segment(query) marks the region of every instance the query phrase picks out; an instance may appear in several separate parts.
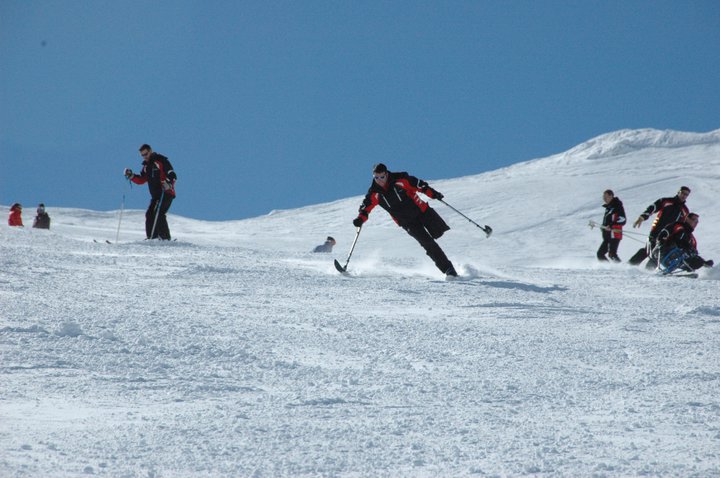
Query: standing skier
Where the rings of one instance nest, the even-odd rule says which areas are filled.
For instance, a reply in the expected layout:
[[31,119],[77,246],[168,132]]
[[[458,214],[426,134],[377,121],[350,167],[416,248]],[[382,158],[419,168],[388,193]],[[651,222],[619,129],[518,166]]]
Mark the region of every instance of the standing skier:
[[607,261],[605,254],[609,252],[609,259],[615,262],[622,262],[617,254],[618,247],[622,237],[622,228],[626,221],[625,213],[623,205],[620,199],[614,195],[613,191],[608,188],[603,194],[605,212],[601,229],[603,241],[600,246],[597,252],[597,258],[601,261]]
[[458,276],[455,268],[435,240],[439,238],[450,228],[438,214],[424,201],[418,196],[420,192],[433,199],[442,200],[443,195],[429,186],[426,182],[410,175],[406,172],[390,172],[384,164],[380,163],[373,168],[373,181],[359,209],[359,214],[353,221],[353,226],[362,227],[374,207],[379,205],[389,213],[395,222],[411,236],[418,241],[441,272],[449,276]]
[[151,201],[146,212],[146,235],[147,239],[159,238],[165,240],[171,240],[169,228],[167,221],[166,214],[170,207],[175,195],[174,185],[177,178],[172,166],[167,157],[154,152],[148,144],[143,144],[139,149],[140,153],[143,158],[141,174],[134,174],[131,169],[125,169],[125,176],[136,184],[143,184],[147,183],[151,197]]
[[[689,214],[689,210],[685,203],[691,191],[687,186],[682,186],[675,197],[667,197],[658,199],[643,212],[633,224],[633,227],[639,228],[643,221],[647,220],[652,214],[657,214],[648,237],[648,245],[638,250],[635,255],[628,260],[631,265],[639,265],[651,254],[657,243],[657,236],[664,227],[675,222],[682,221]],[[645,266],[651,269],[657,267],[657,261],[652,257]]]

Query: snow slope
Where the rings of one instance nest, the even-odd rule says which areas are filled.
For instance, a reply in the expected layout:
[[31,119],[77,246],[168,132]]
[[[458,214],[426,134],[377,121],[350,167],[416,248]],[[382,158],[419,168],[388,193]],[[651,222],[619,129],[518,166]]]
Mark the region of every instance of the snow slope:
[[[453,206],[496,231],[490,238],[442,204],[432,203],[453,228],[439,241],[464,278],[447,283],[413,240],[377,209],[361,232],[346,278],[335,271],[332,258],[344,261],[355,231],[351,224],[364,190],[353,198],[241,221],[205,222],[170,215],[175,243],[143,242],[143,211],[125,211],[119,243],[114,244],[119,213],[50,208],[52,231],[0,227],[0,477],[93,476],[121,477],[262,476],[720,476],[720,271],[704,270],[698,280],[660,277],[639,268],[597,263],[594,257],[601,235],[586,224],[602,218],[602,190],[611,187],[622,200],[631,221],[658,197],[674,195],[681,184],[691,186],[690,208],[701,215],[696,234],[702,256],[719,260],[720,130],[705,134],[626,129],[595,138],[565,153],[480,175],[432,182]],[[308,253],[330,233],[339,241],[333,255]],[[625,260],[640,246],[643,236],[627,234],[619,250]]]

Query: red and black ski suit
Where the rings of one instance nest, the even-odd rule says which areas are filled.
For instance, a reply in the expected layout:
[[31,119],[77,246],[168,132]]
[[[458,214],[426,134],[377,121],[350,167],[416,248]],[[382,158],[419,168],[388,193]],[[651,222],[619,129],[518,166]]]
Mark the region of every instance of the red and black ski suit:
[[[147,183],[151,197],[151,201],[146,212],[146,238],[159,238],[166,240],[171,240],[169,228],[166,215],[175,196],[174,185],[177,177],[170,162],[167,157],[153,152],[149,157],[143,160],[141,173],[132,175],[129,179],[139,185]],[[154,223],[157,216],[157,224]]]
[[359,209],[358,219],[364,223],[375,206],[379,206],[386,210],[397,224],[404,229],[411,236],[418,241],[438,268],[444,273],[454,269],[452,264],[435,240],[439,238],[450,228],[438,214],[424,201],[418,195],[418,191],[431,198],[436,197],[436,191],[430,187],[426,182],[410,175],[406,172],[393,172],[387,171],[388,178],[384,188],[373,181]]
[[[628,262],[633,265],[638,265],[644,261],[650,254],[656,246],[657,242],[657,237],[661,230],[667,226],[676,222],[682,222],[689,213],[689,210],[684,201],[677,195],[677,196],[658,199],[645,210],[641,215],[646,221],[651,215],[658,213],[652,225],[648,240],[648,246],[640,249],[636,253]],[[649,268],[655,268],[658,264],[652,257],[646,266]]]
[[605,254],[609,252],[609,256],[611,260],[619,262],[620,260],[617,254],[618,247],[622,237],[622,228],[626,221],[626,217],[623,204],[619,198],[615,197],[607,204],[603,204],[606,210],[604,216],[602,226],[603,224],[602,235],[603,241],[597,252],[598,259],[602,261],[607,261]]
[[657,239],[660,246],[658,260],[660,260],[676,247],[683,251],[686,256],[684,269],[688,269],[696,270],[706,265],[706,261],[698,255],[697,246],[697,242],[693,234],[694,228],[683,220],[667,226],[658,234]]

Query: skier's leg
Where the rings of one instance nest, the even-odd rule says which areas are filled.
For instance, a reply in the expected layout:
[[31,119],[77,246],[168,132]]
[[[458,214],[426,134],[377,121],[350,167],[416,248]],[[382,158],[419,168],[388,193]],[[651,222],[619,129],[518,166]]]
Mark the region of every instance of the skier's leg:
[[596,255],[598,260],[601,261],[607,261],[606,255],[608,251],[608,246],[609,238],[609,234],[606,235],[605,231],[603,231],[602,238],[603,236],[603,241],[597,251]]
[[456,275],[455,269],[450,261],[447,257],[444,252],[436,242],[430,235],[422,224],[418,221],[404,227],[408,234],[415,238],[425,250],[427,255],[432,259],[440,271],[446,274]]
[[628,263],[632,265],[638,265],[642,263],[648,256],[647,247],[644,247],[640,249],[629,259]]
[[151,197],[151,201],[149,205],[145,215],[146,221],[145,220],[146,234],[146,238],[151,240],[151,236],[155,217],[157,201]]
[[161,204],[160,207],[157,226],[157,233],[160,238],[166,240],[171,240],[171,237],[168,224],[166,215],[170,207],[173,200],[173,196],[165,195]]
[[620,239],[616,238],[611,238],[609,241],[609,255],[608,253],[610,260],[611,260],[615,262],[621,262],[621,261],[617,254],[617,251],[619,247]]

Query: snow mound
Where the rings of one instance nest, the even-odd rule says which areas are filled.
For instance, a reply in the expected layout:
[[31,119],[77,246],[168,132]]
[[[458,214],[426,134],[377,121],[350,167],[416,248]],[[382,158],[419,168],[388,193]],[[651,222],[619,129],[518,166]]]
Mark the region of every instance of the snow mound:
[[709,144],[720,144],[720,129],[706,133],[681,132],[670,130],[641,129],[637,130],[625,129],[598,136],[571,149],[564,154],[570,156],[589,159],[601,159],[623,155],[643,149],[652,148],[676,148]]

